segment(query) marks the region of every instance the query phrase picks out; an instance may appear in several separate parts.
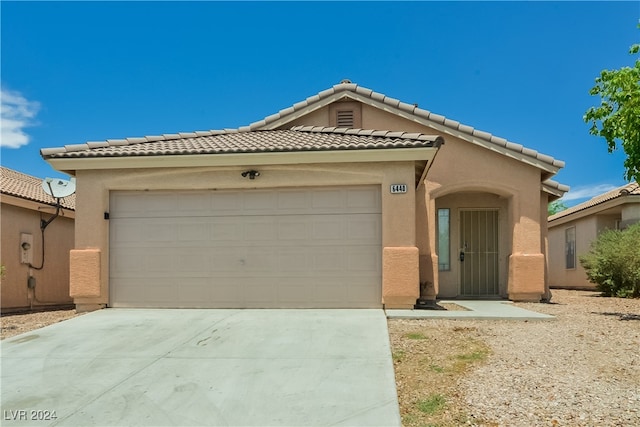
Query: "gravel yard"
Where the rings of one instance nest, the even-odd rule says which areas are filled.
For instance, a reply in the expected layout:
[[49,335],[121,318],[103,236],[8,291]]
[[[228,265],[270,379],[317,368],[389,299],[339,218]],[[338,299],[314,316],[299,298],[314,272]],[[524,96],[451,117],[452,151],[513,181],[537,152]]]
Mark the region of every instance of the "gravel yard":
[[[599,297],[596,292],[554,290],[552,304],[517,303],[519,307],[556,316],[556,321],[503,321],[389,320],[389,326],[395,362],[401,410],[404,426],[421,425],[551,426],[640,426],[640,300]],[[441,406],[425,408],[424,401],[434,400],[433,395],[441,394]],[[416,336],[421,333],[424,339],[410,339]],[[413,350],[413,356],[406,357]]]
[[[640,300],[599,297],[596,292],[553,290],[553,304],[516,303],[519,307],[556,316],[556,320],[547,321],[439,320],[389,320],[389,330],[396,372],[397,387],[404,426],[458,426],[462,425],[495,426],[640,426]],[[77,316],[73,309],[49,312],[2,316],[2,339]]]

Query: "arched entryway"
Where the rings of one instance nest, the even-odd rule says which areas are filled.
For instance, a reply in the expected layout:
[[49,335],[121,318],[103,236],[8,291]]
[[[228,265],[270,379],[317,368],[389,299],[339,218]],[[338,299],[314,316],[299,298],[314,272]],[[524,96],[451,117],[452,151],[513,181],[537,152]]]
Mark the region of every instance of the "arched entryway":
[[484,191],[458,191],[435,198],[435,225],[434,246],[438,261],[438,298],[498,298],[507,296],[508,266],[511,242],[511,229],[509,225],[509,197]]

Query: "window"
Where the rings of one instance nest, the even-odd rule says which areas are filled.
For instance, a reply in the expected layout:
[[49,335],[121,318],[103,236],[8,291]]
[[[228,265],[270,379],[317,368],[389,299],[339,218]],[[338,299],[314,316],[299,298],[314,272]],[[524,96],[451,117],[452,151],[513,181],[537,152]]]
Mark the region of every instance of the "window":
[[443,209],[438,209],[438,219],[437,223],[438,231],[438,265],[439,271],[446,271],[450,270],[450,211],[447,207]]
[[565,269],[576,269],[576,242],[575,227],[565,229]]

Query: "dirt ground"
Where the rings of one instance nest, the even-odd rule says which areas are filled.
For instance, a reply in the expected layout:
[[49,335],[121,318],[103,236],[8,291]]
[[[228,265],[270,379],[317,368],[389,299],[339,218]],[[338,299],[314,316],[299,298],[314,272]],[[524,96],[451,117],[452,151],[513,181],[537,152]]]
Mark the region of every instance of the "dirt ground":
[[[484,320],[466,321],[437,319],[429,320],[389,320],[388,324],[402,421],[405,427],[422,426],[623,426],[640,425],[640,300],[599,297],[597,292],[554,290],[552,304],[516,303],[519,307],[556,316],[554,321],[506,321]],[[78,316],[73,309],[56,311],[1,316],[1,335],[3,339]],[[458,309],[454,304],[449,309]]]
[[516,303],[519,307],[555,316],[555,320],[541,321],[489,320],[408,320],[394,319],[388,321],[403,426],[506,426],[510,427],[551,426],[640,426],[640,299],[603,298],[597,292],[553,290],[552,304]]

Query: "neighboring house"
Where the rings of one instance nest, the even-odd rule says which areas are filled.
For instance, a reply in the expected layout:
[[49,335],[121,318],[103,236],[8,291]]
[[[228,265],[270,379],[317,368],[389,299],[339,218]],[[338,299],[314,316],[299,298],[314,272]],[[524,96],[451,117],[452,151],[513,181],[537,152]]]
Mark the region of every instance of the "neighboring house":
[[44,233],[44,252],[41,228],[42,220],[47,221],[52,218],[56,211],[56,200],[42,190],[42,180],[2,166],[0,178],[1,208],[1,254],[0,261],[5,268],[0,287],[2,313],[55,306],[69,305],[73,303],[69,293],[69,252],[74,246],[74,223],[75,195],[60,199],[62,207],[57,217],[46,226]]
[[233,130],[195,132],[103,141],[41,150],[42,157],[55,168],[77,176],[78,217],[76,223],[76,248],[71,253],[71,292],[80,310],[114,307],[362,307],[412,308],[418,298],[452,297],[481,298],[507,297],[514,300],[539,301],[547,297],[545,256],[547,203],[562,196],[569,188],[549,180],[565,163],[530,149],[346,81],[253,124]]
[[595,289],[596,285],[588,281],[585,271],[579,261],[579,256],[589,251],[592,243],[603,230],[610,229],[623,229],[630,225],[640,221],[640,187],[638,183],[632,182],[553,215],[548,218],[549,237],[549,282],[552,287],[582,289]]

